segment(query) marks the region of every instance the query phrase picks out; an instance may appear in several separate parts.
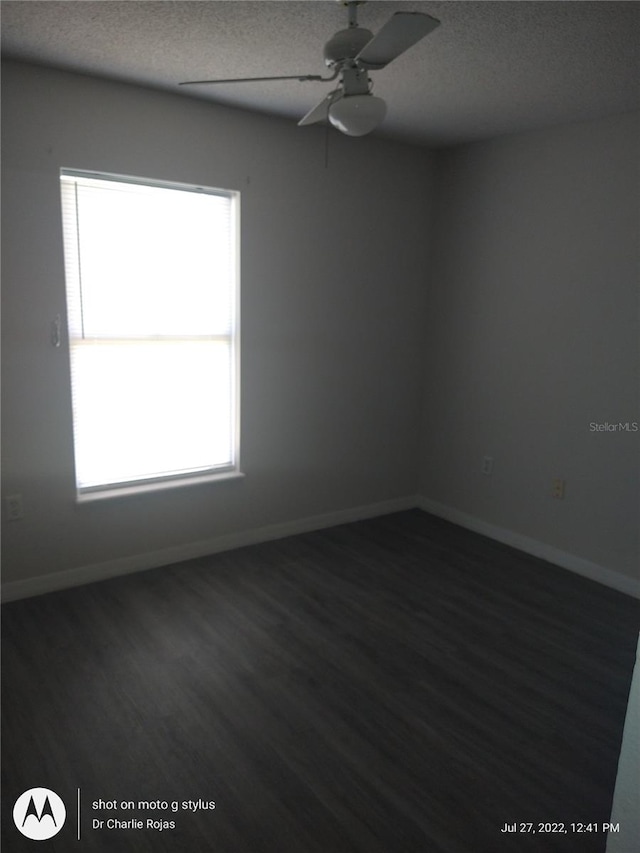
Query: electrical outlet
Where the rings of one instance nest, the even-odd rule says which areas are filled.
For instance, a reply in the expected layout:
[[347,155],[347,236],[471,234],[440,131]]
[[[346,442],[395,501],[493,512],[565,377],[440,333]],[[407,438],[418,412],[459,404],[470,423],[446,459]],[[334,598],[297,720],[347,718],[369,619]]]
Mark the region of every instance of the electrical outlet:
[[552,497],[559,499],[563,499],[565,490],[565,481],[560,478],[553,478],[552,481],[551,493]]
[[22,495],[20,494],[15,494],[5,497],[5,508],[7,521],[16,521],[21,520],[24,516],[24,511]]
[[482,470],[483,475],[491,475],[493,470],[493,457],[487,456],[486,455],[483,457]]

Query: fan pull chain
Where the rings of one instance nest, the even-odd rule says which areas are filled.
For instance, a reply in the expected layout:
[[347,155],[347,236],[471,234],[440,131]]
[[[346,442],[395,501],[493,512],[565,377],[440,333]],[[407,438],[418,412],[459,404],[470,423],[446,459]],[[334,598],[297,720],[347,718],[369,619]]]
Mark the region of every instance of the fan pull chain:
[[328,167],[329,147],[330,124],[327,120],[325,127],[325,169],[329,168]]

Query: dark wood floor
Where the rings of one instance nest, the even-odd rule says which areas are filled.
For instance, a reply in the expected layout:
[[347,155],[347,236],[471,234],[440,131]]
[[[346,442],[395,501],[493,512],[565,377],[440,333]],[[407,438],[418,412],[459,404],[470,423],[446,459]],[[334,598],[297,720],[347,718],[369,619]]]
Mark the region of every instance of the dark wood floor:
[[[13,802],[26,788],[50,787],[66,801],[68,819],[62,831],[37,849],[67,853],[71,851],[265,853],[547,853],[605,851],[604,832],[574,833],[570,824],[608,822],[640,619],[638,601],[415,510],[251,547],[171,567],[5,605],[3,609],[3,852],[33,851],[35,843],[20,836],[12,821]],[[215,801],[215,811],[92,811],[97,799],[124,801]],[[175,820],[175,830],[92,829],[92,820]],[[505,825],[563,823],[567,833],[504,833]],[[81,790],[81,842],[77,841],[77,788]]]

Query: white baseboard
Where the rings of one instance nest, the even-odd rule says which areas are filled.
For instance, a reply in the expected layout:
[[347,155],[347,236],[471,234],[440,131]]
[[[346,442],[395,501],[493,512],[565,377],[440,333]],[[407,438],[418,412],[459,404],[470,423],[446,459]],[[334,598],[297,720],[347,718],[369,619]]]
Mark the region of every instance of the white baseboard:
[[6,602],[43,594],[135,572],[151,569],[241,547],[418,507],[422,510],[552,563],[634,597],[640,598],[640,582],[594,563],[546,544],[490,523],[422,496],[408,496],[360,506],[238,532],[195,542],[17,581],[2,584],[2,600]]
[[417,505],[422,510],[493,539],[602,584],[636,598],[640,598],[640,582],[607,568],[534,539],[490,523],[451,507],[439,503],[423,496],[418,496]]
[[130,556],[17,581],[2,584],[2,601],[7,602],[82,585],[118,576],[151,569],[245,546],[406,510],[417,507],[417,499],[414,495],[360,506],[238,532],[209,539]]

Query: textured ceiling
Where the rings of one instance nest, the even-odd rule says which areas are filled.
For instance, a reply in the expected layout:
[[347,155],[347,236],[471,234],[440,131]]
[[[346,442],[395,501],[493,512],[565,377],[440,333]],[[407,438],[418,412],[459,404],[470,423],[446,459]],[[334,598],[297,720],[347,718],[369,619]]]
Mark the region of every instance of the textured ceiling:
[[[424,11],[441,20],[441,26],[384,69],[373,73],[376,94],[388,101],[388,112],[379,134],[429,145],[450,144],[629,111],[640,107],[640,2],[508,2],[464,2],[385,2],[374,0],[358,7],[359,23],[375,33],[395,11]],[[199,97],[299,120],[332,86],[314,82],[243,83],[193,88],[177,87],[178,81],[203,78],[326,73],[321,52],[325,41],[346,25],[346,9],[337,0],[190,2],[148,2],[144,0],[72,0],[68,2],[27,0],[1,2],[3,56],[168,90],[186,97]]]

